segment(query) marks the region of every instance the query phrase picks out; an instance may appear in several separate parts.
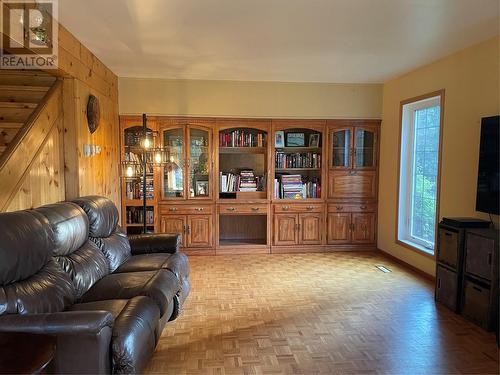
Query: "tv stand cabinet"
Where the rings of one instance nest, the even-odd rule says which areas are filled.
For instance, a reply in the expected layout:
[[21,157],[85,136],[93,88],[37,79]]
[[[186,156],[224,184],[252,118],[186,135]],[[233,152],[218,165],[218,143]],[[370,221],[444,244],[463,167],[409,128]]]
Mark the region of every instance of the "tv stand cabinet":
[[[152,217],[151,227],[156,232],[180,233],[183,251],[195,255],[310,252],[376,250],[378,163],[380,120],[262,119],[200,118],[158,116],[148,116],[148,128],[157,135],[156,144],[169,147],[171,166],[155,167],[151,174],[152,198],[148,204]],[[230,174],[238,176],[241,170],[251,170],[259,184],[257,188],[228,190],[227,179]],[[136,228],[125,221],[134,202],[127,198],[127,180],[122,178],[122,214],[124,228],[131,233]],[[141,116],[120,116],[122,141],[127,139],[127,130],[141,123]],[[283,176],[299,176],[302,190],[291,193]],[[122,142],[122,157],[126,151],[126,144]]]

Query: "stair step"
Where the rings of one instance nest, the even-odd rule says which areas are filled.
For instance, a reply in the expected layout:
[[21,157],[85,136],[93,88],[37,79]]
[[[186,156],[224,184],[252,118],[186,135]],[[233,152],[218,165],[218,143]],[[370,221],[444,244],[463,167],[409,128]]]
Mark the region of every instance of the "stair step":
[[15,107],[0,107],[0,122],[8,122],[12,123],[15,122],[20,122],[25,123],[34,110],[33,108]]
[[12,141],[19,131],[19,129],[4,129],[0,128],[0,145],[6,146],[7,145]]
[[18,71],[0,70],[0,85],[25,86],[41,86],[50,87],[55,83],[56,77],[49,75],[49,74],[37,71]]
[[0,115],[2,111],[2,108],[9,108],[15,109],[19,108],[20,109],[35,109],[38,105],[37,103],[17,102],[0,102]]
[[0,129],[20,129],[23,127],[24,123],[22,122],[12,122],[0,121]]
[[0,92],[3,91],[38,91],[47,92],[50,88],[51,87],[45,86],[39,86],[19,85],[12,85],[0,84]]

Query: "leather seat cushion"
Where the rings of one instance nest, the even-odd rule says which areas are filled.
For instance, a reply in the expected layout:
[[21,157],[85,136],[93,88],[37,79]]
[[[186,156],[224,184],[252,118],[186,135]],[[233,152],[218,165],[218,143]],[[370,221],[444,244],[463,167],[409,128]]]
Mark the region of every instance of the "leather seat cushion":
[[172,254],[166,253],[153,253],[155,254],[134,255],[121,265],[114,273],[132,272],[154,270],[162,269],[167,269],[174,273],[180,280],[188,277],[190,272],[188,258],[184,253],[176,253]]
[[156,271],[150,271],[126,273],[112,274],[106,276],[100,280],[87,292],[82,297],[81,302],[88,302],[112,299],[129,299],[138,296],[147,296],[155,301],[160,311],[161,317],[167,311],[168,307],[173,301],[173,297],[180,289],[180,285],[179,281],[173,273],[166,270],[160,270]]
[[114,316],[114,322],[111,343],[113,373],[141,373],[151,355],[154,351],[156,344],[156,337],[155,332],[160,316],[159,310],[155,302],[149,298],[142,296],[129,299],[118,299],[76,304],[69,309],[72,311],[92,311],[101,310],[108,311]]

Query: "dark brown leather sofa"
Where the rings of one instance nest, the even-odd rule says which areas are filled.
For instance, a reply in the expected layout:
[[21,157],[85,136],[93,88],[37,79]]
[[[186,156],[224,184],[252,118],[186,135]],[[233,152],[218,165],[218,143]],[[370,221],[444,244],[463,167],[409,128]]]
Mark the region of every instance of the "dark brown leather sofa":
[[45,206],[32,210],[0,214],[0,332],[29,332],[55,335],[57,339],[57,351],[48,371],[60,373],[140,373],[154,350],[165,324],[176,318],[189,291],[189,264],[186,256],[179,252],[179,239],[177,235],[138,235],[128,239],[118,226],[118,211],[111,201],[103,197],[93,196]]

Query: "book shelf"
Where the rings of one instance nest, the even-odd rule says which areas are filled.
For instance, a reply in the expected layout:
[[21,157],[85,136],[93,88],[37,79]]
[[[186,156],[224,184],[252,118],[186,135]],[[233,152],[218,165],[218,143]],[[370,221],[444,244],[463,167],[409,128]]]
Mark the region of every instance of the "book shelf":
[[225,200],[267,199],[267,172],[269,164],[268,161],[268,131],[259,128],[251,127],[230,127],[219,130],[218,141],[219,194],[218,199]]
[[274,147],[273,158],[274,164],[273,193],[273,200],[283,201],[287,200],[292,201],[301,201],[318,200],[323,198],[322,191],[324,155],[323,154],[323,133],[322,129],[292,126],[284,126],[274,129]]
[[[122,177],[122,224],[127,234],[138,234],[142,232],[143,220],[143,185],[142,166],[143,150],[140,141],[143,136],[142,118],[138,117],[121,119],[122,139],[122,144],[121,161],[127,164]],[[156,228],[155,223],[156,199],[156,173],[155,169],[152,165],[148,164],[146,174],[146,197],[148,205],[146,213],[147,229],[150,232],[154,232]],[[148,131],[148,138],[153,139],[154,131],[154,123],[149,122]]]
[[[181,237],[181,248],[189,254],[203,255],[208,254],[278,253],[312,251],[350,250],[376,248],[379,120],[347,119],[338,120],[300,119],[199,118],[195,117],[148,116],[148,127],[158,135],[156,139],[168,162],[152,166],[146,175],[148,230],[160,233],[178,233]],[[141,233],[142,191],[142,178],[130,179],[124,174],[122,181],[122,224],[127,233]],[[122,161],[128,160],[133,167],[141,164],[142,148],[137,143],[134,132],[142,131],[140,116],[121,116]],[[287,189],[282,188],[283,180],[290,183]]]

